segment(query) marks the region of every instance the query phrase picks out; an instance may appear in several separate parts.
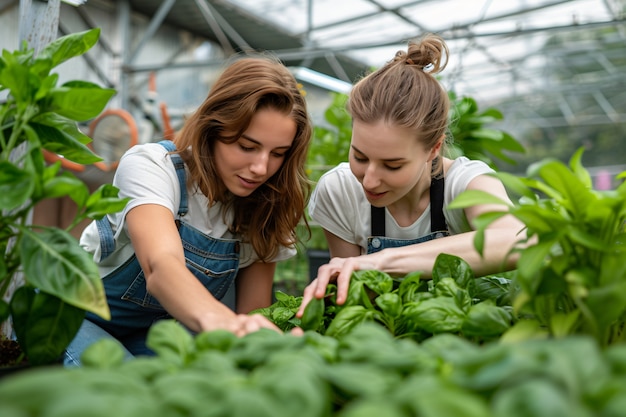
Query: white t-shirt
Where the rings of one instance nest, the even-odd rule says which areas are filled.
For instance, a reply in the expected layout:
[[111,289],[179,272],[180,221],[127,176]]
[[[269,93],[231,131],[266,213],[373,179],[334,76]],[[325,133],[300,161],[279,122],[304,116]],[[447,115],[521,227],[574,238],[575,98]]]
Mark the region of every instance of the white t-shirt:
[[[327,172],[321,177],[312,194],[308,208],[311,218],[325,229],[344,240],[361,247],[361,253],[367,253],[367,240],[371,233],[371,206],[365,196],[362,186],[351,171],[348,162],[344,162]],[[462,192],[466,190],[469,183],[479,175],[495,172],[488,165],[481,161],[471,160],[465,157],[458,157],[445,174],[444,203],[443,210],[450,234],[456,234],[472,230],[463,210],[459,209],[453,210],[447,208],[448,204]],[[386,237],[401,239],[415,239],[431,233],[430,204],[420,217],[412,224],[405,227],[400,226],[385,208],[385,223]]]
[[[119,188],[119,198],[130,197],[131,200],[122,211],[108,216],[116,237],[116,251],[99,264],[101,276],[105,275],[130,257],[134,252],[128,236],[125,221],[126,214],[133,208],[145,204],[157,204],[168,208],[177,219],[180,200],[180,187],[175,168],[167,151],[162,145],[154,143],[133,146],[121,159],[113,180],[113,185]],[[208,208],[208,199],[195,188],[188,188],[188,213],[183,217],[184,222],[204,233],[218,239],[241,239],[228,231],[228,226],[224,223],[221,202]],[[80,243],[83,248],[93,255],[94,261],[99,262],[101,253],[99,236],[96,223],[92,221],[81,234]],[[241,243],[240,248],[240,269],[248,266],[260,259],[249,243]],[[273,260],[275,262],[290,258],[296,254],[296,249],[292,247],[281,247],[278,254]],[[227,219],[232,219],[232,212],[228,212]]]

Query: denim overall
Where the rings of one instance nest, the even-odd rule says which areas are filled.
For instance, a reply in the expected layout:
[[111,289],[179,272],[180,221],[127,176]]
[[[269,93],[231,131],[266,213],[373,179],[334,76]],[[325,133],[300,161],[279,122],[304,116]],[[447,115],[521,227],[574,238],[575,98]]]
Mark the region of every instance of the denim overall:
[[[107,321],[92,313],[87,313],[86,319],[123,343],[132,355],[153,353],[144,345],[148,330],[155,321],[171,317],[153,296],[148,293],[144,274],[135,255],[102,279],[111,313],[111,320]],[[187,267],[204,286],[219,300],[223,298],[236,277],[239,266],[239,241],[232,239],[217,239],[207,235],[188,225],[182,220],[187,213],[188,209],[185,168],[181,157],[177,154],[170,154],[178,176],[181,192],[181,198],[176,223],[182,241]],[[115,247],[114,235],[111,226],[106,217],[97,222],[103,259],[110,255]],[[169,151],[175,150],[174,144],[170,141],[158,142]],[[94,328],[87,323],[87,327]]]
[[424,242],[450,235],[447,226],[443,213],[444,179],[443,175],[432,176],[430,191],[431,219],[431,233],[421,237],[413,239],[397,239],[385,237],[385,208],[371,206],[371,235],[368,239],[368,254],[374,253],[387,248],[401,247]]

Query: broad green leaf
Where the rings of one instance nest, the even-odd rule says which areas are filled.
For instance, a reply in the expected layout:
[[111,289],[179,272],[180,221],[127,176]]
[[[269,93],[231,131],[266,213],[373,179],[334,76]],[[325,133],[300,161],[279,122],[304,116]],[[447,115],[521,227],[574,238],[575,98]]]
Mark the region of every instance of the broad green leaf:
[[55,198],[59,197],[70,196],[74,202],[80,205],[86,201],[89,194],[89,190],[84,182],[69,173],[64,173],[54,177],[44,183],[44,187],[43,198]]
[[343,308],[339,311],[325,331],[326,336],[338,338],[348,333],[359,324],[371,318],[371,314],[368,314],[368,310],[362,305],[351,305]]
[[536,377],[524,380],[497,393],[492,400],[493,415],[513,417],[589,417],[593,415],[583,405],[582,399],[570,395],[556,383],[549,379]]
[[164,319],[156,322],[151,326],[147,336],[146,345],[160,356],[165,359],[181,366],[188,363],[194,350],[194,342],[191,333],[179,323],[172,319]]
[[75,336],[84,318],[85,312],[81,309],[68,304],[57,297],[37,290],[29,286],[23,286],[18,288],[12,298],[11,305],[11,312],[14,330],[21,346],[25,351],[29,360],[33,365],[58,363],[64,351]]
[[577,309],[572,311],[568,313],[562,313],[558,312],[552,315],[550,319],[550,330],[552,335],[556,337],[563,337],[573,333],[581,313],[581,311]]
[[42,147],[71,161],[81,164],[91,164],[102,160],[99,156],[95,155],[91,150],[80,142],[72,135],[55,127],[52,127],[41,124],[33,123],[32,126],[41,140]]
[[99,115],[116,92],[114,89],[106,89],[94,85],[90,88],[66,87],[60,87],[51,90],[48,96],[50,99],[48,110],[59,114],[60,115],[76,121],[85,121],[93,118]]
[[486,204],[493,204],[502,205],[508,208],[509,203],[490,193],[480,190],[466,190],[457,196],[448,206],[449,209],[459,209]]
[[126,358],[125,350],[122,344],[118,340],[111,337],[98,340],[85,349],[80,358],[81,362],[81,366],[103,369],[115,369],[120,367]]
[[435,297],[449,297],[453,299],[458,307],[465,313],[468,311],[472,303],[472,300],[467,290],[460,287],[454,279],[450,277],[442,278],[437,282],[433,291]]
[[510,344],[514,345],[523,341],[537,339],[544,339],[550,337],[548,330],[540,324],[536,319],[524,318],[519,320],[500,337],[500,343],[505,344]]
[[590,249],[603,252],[606,251],[613,250],[613,246],[611,242],[607,242],[597,235],[598,232],[590,233],[582,229],[576,225],[570,225],[572,224],[566,226],[564,235],[569,237],[572,241]]
[[46,97],[49,93],[51,89],[55,87],[57,83],[59,78],[58,74],[54,73],[49,75],[43,79],[40,86],[35,95],[35,100],[37,101],[41,100]]
[[37,60],[49,60],[51,64],[51,69],[70,59],[83,54],[93,47],[99,39],[101,28],[94,28],[86,31],[68,34],[53,41],[46,45],[37,55]]
[[233,345],[236,337],[235,333],[222,329],[217,330],[202,332],[195,336],[194,340],[197,350],[201,351],[216,350],[223,352],[228,352]]
[[397,293],[385,293],[375,298],[375,302],[378,307],[382,310],[384,314],[392,318],[398,317],[402,312],[402,301],[400,297]]
[[15,56],[4,49],[3,54],[3,58],[6,65],[0,71],[0,85],[11,92],[12,98],[21,106],[29,103],[34,95],[31,82],[31,75],[25,65],[21,64]]
[[98,315],[106,319],[110,319],[110,314],[98,268],[89,253],[79,246],[76,240],[71,234],[59,229],[47,229],[40,232],[24,231],[20,244],[20,254],[27,282],[45,292],[55,296],[67,303]]
[[380,295],[386,293],[391,292],[393,287],[393,280],[390,275],[384,272],[375,270],[361,270],[353,272],[351,280],[357,280],[364,283],[367,287],[376,293]]
[[461,258],[456,256],[444,253],[442,253],[437,256],[432,272],[432,278],[435,285],[442,279],[448,277],[453,278],[460,288],[467,289],[473,284],[474,274],[468,263]]
[[361,398],[367,398],[378,394],[392,391],[394,387],[401,384],[401,377],[398,373],[385,372],[381,372],[379,368],[370,363],[362,363],[357,366],[349,362],[340,362],[324,368],[324,379],[327,380],[333,393],[344,401],[349,402],[354,399]]
[[5,210],[12,210],[18,208],[29,199],[35,187],[35,178],[33,174],[29,172],[19,168],[12,163],[5,161],[0,161],[0,209]]
[[[39,124],[55,128],[63,132],[77,142],[83,145],[86,145],[92,142],[91,138],[83,133],[78,127],[76,122],[65,117],[62,117],[55,113],[47,112],[39,115],[32,120]],[[48,143],[44,138],[41,143]]]
[[499,336],[505,332],[512,324],[513,318],[510,312],[503,308],[495,305],[494,301],[488,300],[471,306],[461,329],[462,333],[467,336],[477,336],[490,337]]
[[570,160],[570,167],[572,171],[585,187],[590,188],[592,187],[592,180],[590,175],[588,171],[583,167],[582,162],[582,155],[584,150],[581,146],[573,155]]
[[[626,314],[626,281],[621,281],[608,284],[598,288],[593,288],[589,290],[589,294],[585,302],[591,315],[585,318],[587,322],[597,327],[600,336],[600,340],[605,346],[608,339],[608,331],[611,325]],[[588,322],[590,319],[594,321],[593,323]]]
[[116,213],[121,211],[126,205],[131,198],[126,198],[122,199],[118,198],[105,198],[95,202],[94,204],[87,204],[85,208],[86,211],[85,214],[87,218],[99,220],[107,214]]
[[506,189],[520,196],[524,196],[531,200],[536,200],[536,195],[525,182],[524,180],[517,176],[509,173],[503,172],[496,173],[496,177],[500,179],[504,185]]
[[592,194],[589,188],[584,185],[579,179],[560,162],[552,161],[541,166],[539,173],[546,183],[561,194],[561,198],[559,199],[559,203],[565,206],[576,217],[581,217],[585,212],[592,199]]
[[523,250],[517,263],[519,274],[518,280],[523,289],[530,294],[534,294],[539,286],[541,278],[538,274],[540,270],[544,267],[546,263],[549,259],[549,255],[555,242],[551,241],[541,242],[528,247]]
[[454,299],[447,297],[438,297],[424,300],[408,311],[404,310],[409,314],[408,318],[421,328],[433,334],[448,332],[456,333],[460,331],[466,316],[464,312],[458,307]]
[[526,225],[530,233],[547,234],[561,232],[564,227],[568,224],[568,219],[563,217],[553,210],[537,206],[523,205],[525,206],[517,206],[512,210],[512,214]]
[[313,298],[306,306],[303,315],[301,319],[301,327],[304,331],[309,330],[318,331],[322,323],[324,317],[325,305],[323,298]]
[[490,408],[485,399],[476,393],[461,387],[438,375],[425,375],[415,374],[406,379],[394,392],[390,394],[392,403],[404,405],[403,409],[409,410],[407,415],[425,417],[487,417],[491,416]]
[[[481,301],[490,300],[494,301],[499,306],[510,306],[512,297],[515,289],[514,278],[512,278],[499,275],[492,275],[475,278],[475,289],[473,297]],[[517,272],[515,270],[508,273],[509,276],[514,277]]]

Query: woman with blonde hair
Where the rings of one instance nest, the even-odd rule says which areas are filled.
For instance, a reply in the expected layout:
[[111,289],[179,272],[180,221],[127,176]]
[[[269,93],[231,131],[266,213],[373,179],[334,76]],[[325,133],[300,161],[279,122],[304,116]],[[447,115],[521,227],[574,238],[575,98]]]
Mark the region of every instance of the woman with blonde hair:
[[484,190],[507,201],[508,197],[502,182],[489,174],[493,172],[485,163],[461,157],[454,159],[445,158],[445,141],[448,130],[449,99],[446,91],[435,77],[447,64],[448,48],[444,40],[436,34],[427,34],[423,38],[410,42],[406,51],[399,51],[391,61],[355,84],[349,95],[347,107],[354,123],[348,162],[342,163],[322,176],[315,188],[309,206],[310,216],[324,228],[332,259],[329,263],[320,267],[316,279],[306,288],[298,316],[302,316],[305,306],[313,297],[322,298],[331,279],[337,282],[337,303],[342,304],[346,299],[350,278],[354,270],[374,269],[398,276],[403,276],[414,271],[422,271],[424,279],[429,277],[438,254],[443,252],[461,257],[480,275],[514,267],[515,259],[508,256],[523,225],[511,216],[506,216],[492,224],[487,230],[484,257],[474,249],[473,220],[482,213],[503,208],[484,203],[461,211],[448,208],[448,204],[464,190]]

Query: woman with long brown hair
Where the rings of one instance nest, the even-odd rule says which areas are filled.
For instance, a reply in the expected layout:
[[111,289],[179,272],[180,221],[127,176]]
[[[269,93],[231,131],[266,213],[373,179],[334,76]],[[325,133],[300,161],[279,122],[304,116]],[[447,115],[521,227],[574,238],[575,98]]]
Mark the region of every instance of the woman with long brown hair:
[[[86,346],[99,338],[111,336],[122,342],[131,354],[151,354],[145,343],[147,331],[156,320],[173,317],[193,332],[223,329],[242,335],[263,328],[279,329],[261,315],[248,315],[251,310],[271,305],[273,280],[276,263],[295,255],[296,226],[302,219],[309,195],[309,186],[304,167],[312,129],[305,101],[295,79],[285,66],[273,59],[264,56],[241,58],[230,64],[216,81],[205,100],[188,119],[174,140],[138,145],[130,149],[120,161],[113,183],[129,201],[124,210],[90,225],[81,236],[82,246],[93,254],[100,267],[112,318],[108,321],[89,314],[78,336],[67,351],[66,364],[79,363],[79,355]],[[220,301],[232,285],[236,286],[235,312]]]

